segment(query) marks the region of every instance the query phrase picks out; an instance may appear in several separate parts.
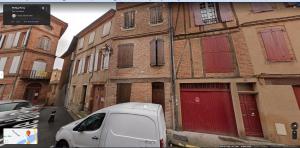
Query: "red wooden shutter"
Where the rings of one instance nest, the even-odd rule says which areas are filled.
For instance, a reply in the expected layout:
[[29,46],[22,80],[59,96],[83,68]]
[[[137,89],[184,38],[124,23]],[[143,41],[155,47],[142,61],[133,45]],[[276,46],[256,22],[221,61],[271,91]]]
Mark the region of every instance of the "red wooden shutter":
[[204,25],[204,23],[202,19],[202,17],[200,11],[200,7],[199,3],[194,3],[190,5],[194,15],[194,19],[195,25]]
[[204,51],[205,67],[205,71],[208,73],[224,73],[233,72],[234,69],[233,64],[232,55],[227,37],[224,35],[219,35],[221,36],[205,37],[202,41]]
[[290,55],[288,47],[284,37],[284,30],[280,29],[272,29],[272,34],[275,41],[275,43],[277,43],[278,52],[280,53],[280,59],[282,60],[289,61],[287,60],[292,60],[292,56]]
[[268,29],[261,31],[261,33],[262,38],[266,51],[267,59],[270,61],[283,61],[292,60],[292,58],[287,47],[287,45],[285,41],[283,31],[279,29]]
[[262,12],[269,11],[273,10],[273,9],[270,3],[251,3],[253,12],[257,13],[258,12]]
[[233,15],[230,3],[219,3],[219,9],[222,22],[226,22],[234,20],[233,19]]
[[165,64],[164,55],[164,41],[162,39],[158,39],[157,42],[157,46],[156,44],[157,48],[157,65],[161,66]]
[[152,66],[156,66],[156,39],[154,39],[150,41],[150,65]]

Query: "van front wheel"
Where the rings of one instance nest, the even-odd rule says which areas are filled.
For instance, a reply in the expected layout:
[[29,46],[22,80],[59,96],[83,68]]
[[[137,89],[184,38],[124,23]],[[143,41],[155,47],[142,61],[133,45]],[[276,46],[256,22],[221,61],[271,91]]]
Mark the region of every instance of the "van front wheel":
[[56,145],[57,148],[69,148],[68,142],[64,140],[60,140]]

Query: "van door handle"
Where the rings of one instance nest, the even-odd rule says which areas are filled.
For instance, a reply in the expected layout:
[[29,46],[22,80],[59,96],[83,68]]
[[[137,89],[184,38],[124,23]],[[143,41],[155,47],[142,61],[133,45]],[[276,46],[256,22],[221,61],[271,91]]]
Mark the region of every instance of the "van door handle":
[[100,139],[99,138],[95,136],[93,137],[91,138],[95,140],[96,140]]
[[147,140],[143,141],[147,144],[155,144],[155,141]]

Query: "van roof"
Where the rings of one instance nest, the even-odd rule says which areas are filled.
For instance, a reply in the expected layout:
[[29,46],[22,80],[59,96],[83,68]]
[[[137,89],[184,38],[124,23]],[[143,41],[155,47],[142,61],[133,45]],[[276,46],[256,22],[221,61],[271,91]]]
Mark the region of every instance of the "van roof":
[[115,105],[102,109],[96,112],[101,112],[106,111],[107,113],[107,111],[111,113],[127,113],[136,114],[149,115],[153,115],[157,116],[157,112],[158,112],[160,106],[159,104],[145,103],[134,102],[131,102],[127,103],[123,103]]

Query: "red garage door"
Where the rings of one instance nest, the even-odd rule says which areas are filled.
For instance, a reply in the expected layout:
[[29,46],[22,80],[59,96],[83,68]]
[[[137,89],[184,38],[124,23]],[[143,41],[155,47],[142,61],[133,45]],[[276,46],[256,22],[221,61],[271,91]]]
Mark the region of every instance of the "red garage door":
[[234,113],[233,108],[230,91],[229,89],[229,85],[225,84],[181,84],[181,103],[182,121],[182,125],[184,130],[191,131],[209,133],[222,134],[236,136],[237,132]]

